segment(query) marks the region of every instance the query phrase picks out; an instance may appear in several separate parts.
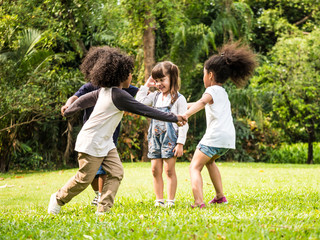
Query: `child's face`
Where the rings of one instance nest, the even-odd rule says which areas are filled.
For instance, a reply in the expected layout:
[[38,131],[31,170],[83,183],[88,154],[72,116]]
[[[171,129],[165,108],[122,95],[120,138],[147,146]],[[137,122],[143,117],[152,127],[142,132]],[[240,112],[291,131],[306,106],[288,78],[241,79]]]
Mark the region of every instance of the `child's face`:
[[206,88],[212,85],[212,80],[213,76],[212,72],[208,72],[204,67],[203,72],[204,76],[203,74],[203,80],[205,88]]
[[155,79],[154,78],[156,86],[163,94],[168,94],[170,91],[170,80],[168,76],[163,77],[165,78]]

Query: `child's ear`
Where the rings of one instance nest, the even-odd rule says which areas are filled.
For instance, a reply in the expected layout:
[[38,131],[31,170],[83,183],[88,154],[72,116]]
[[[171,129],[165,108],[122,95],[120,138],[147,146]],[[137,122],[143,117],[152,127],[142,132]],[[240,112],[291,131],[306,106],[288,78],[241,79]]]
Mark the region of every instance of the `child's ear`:
[[214,76],[212,72],[209,72],[209,78],[212,82],[214,80]]

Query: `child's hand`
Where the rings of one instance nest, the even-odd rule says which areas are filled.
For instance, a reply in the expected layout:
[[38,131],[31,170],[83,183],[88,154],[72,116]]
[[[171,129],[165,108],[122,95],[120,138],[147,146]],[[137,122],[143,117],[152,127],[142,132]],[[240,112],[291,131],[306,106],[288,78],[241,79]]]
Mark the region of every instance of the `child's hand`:
[[183,144],[177,143],[176,147],[173,149],[174,155],[174,156],[179,157],[181,157],[183,154]]
[[178,120],[177,124],[179,127],[184,126],[187,122],[187,118],[186,118],[181,115],[177,115]]
[[187,122],[188,122],[188,115],[184,114],[182,115],[180,115],[183,120]]
[[145,86],[150,88],[151,87],[156,87],[156,85],[155,81],[152,77],[151,75],[146,82],[145,85]]
[[61,115],[64,116],[64,114],[65,110],[70,106],[64,105],[65,106],[61,107]]

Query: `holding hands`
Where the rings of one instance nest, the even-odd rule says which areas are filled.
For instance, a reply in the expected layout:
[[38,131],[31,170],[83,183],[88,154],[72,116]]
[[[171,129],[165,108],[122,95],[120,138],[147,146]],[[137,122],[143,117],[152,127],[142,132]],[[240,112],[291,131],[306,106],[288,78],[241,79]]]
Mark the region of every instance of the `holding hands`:
[[184,116],[182,115],[177,115],[178,120],[177,124],[179,127],[184,126],[187,122],[188,119]]

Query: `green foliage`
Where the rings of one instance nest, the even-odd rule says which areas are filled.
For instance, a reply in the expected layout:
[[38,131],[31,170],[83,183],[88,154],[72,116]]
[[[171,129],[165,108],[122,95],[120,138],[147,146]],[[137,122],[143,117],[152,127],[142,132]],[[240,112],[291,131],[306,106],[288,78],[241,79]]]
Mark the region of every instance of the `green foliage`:
[[[289,144],[283,143],[278,149],[274,149],[270,148],[266,149],[266,155],[267,161],[265,162],[274,163],[288,163],[303,164],[307,163],[308,149],[308,144],[304,143]],[[316,164],[320,164],[320,143],[313,143],[314,147],[314,157],[313,162]]]
[[[75,174],[76,169],[51,172],[14,172],[0,175],[4,180],[0,181],[1,188],[0,203],[0,225],[1,239],[132,239],[266,239],[320,239],[320,213],[319,165],[310,166],[306,165],[277,164],[235,163],[217,163],[222,175],[225,193],[230,204],[224,205],[209,206],[201,210],[189,207],[193,200],[190,186],[188,169],[189,163],[176,163],[178,185],[175,208],[154,208],[154,196],[150,163],[124,163],[125,175],[117,195],[114,206],[111,211],[104,216],[95,216],[96,208],[90,205],[95,194],[90,187],[63,206],[58,216],[47,215],[47,208],[51,194],[55,192],[71,177]],[[209,176],[204,168],[203,173],[204,186],[204,198],[206,203],[214,197],[214,191]]]
[[141,154],[142,156],[141,149],[141,144],[142,146],[141,140],[143,137],[144,131],[137,131],[137,129],[141,129],[147,124],[147,120],[145,117],[137,115],[130,113],[125,113],[124,117],[123,117],[121,125],[121,133],[118,140],[118,146],[117,146],[120,158],[124,162],[138,162],[140,159]]

